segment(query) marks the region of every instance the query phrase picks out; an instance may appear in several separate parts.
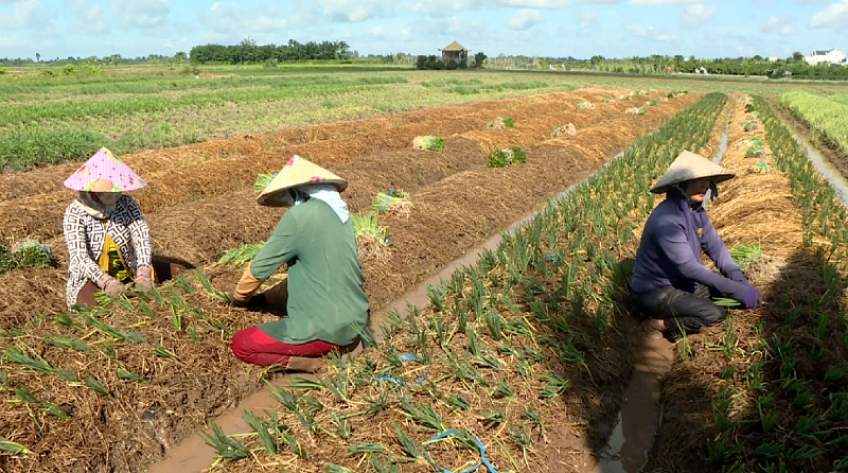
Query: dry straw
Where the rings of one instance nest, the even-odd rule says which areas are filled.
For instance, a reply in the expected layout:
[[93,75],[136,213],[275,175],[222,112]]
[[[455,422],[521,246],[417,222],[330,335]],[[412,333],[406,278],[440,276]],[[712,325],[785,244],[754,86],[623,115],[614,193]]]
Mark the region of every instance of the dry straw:
[[413,207],[412,203],[408,194],[401,190],[390,190],[390,191],[378,193],[373,202],[372,209],[380,214],[384,214],[407,217],[411,214]]
[[387,235],[387,230],[379,225],[377,215],[371,213],[366,214],[352,214],[351,216],[357,243],[360,261],[365,262],[373,262],[386,263],[392,256],[388,247],[389,241]]
[[551,138],[555,138],[563,136],[575,136],[577,133],[576,127],[571,123],[569,123],[563,126],[559,126],[555,127],[551,135]]

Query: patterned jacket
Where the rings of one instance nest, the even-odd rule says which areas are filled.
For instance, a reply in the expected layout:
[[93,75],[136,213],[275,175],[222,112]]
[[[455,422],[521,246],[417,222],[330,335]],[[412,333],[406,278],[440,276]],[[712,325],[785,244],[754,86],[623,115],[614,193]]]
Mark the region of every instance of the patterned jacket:
[[139,266],[150,266],[152,256],[151,241],[147,224],[136,201],[128,195],[123,195],[118,201],[110,219],[103,221],[96,219],[84,210],[76,199],[66,209],[63,222],[65,239],[69,252],[69,274],[66,299],[69,307],[75,304],[80,289],[89,281],[97,284],[100,277],[104,274],[98,263],[103,250],[107,231],[109,235],[119,248],[134,277]]

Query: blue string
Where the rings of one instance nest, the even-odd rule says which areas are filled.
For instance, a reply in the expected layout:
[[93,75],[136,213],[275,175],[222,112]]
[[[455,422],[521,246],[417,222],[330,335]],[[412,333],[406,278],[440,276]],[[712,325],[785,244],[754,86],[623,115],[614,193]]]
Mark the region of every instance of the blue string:
[[[384,373],[377,380],[389,382],[400,385],[409,385],[410,383],[391,377]],[[406,354],[398,357],[400,361],[422,361],[418,356],[410,354]],[[425,372],[417,382],[413,383],[415,385],[419,385],[423,383],[426,379],[428,370],[425,368]]]
[[[470,473],[475,471],[480,468],[484,464],[490,473],[498,473],[495,468],[486,457],[486,449],[481,441],[466,430],[449,430],[438,435],[423,443],[425,458],[434,466],[441,469],[441,473]],[[473,439],[477,445],[481,458],[473,467],[457,472],[445,468],[437,465],[435,463],[430,457],[427,449],[429,444],[434,443],[442,439],[459,434],[464,433]]]
[[386,198],[386,199],[382,205],[381,212],[382,213],[384,213],[387,204],[390,200],[392,198],[390,193],[388,198]]

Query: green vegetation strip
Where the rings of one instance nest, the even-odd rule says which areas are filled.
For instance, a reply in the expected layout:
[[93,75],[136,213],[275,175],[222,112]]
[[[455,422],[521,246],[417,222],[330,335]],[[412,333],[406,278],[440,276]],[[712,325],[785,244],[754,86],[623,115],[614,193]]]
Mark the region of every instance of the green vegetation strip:
[[[500,471],[549,471],[545,461],[534,454],[544,448],[546,432],[562,423],[566,403],[583,407],[613,387],[627,359],[610,359],[624,341],[611,324],[628,285],[638,240],[635,233],[655,206],[655,196],[648,191],[653,181],[684,148],[699,152],[707,143],[727,98],[725,94],[709,94],[654,133],[643,138],[560,201],[550,203],[541,215],[505,240],[496,251],[486,251],[476,265],[455,272],[447,282],[428,288],[431,307],[423,314],[412,306],[406,316],[391,312],[380,327],[382,338],[363,331],[370,348],[353,361],[331,356],[328,369],[315,380],[300,379],[289,390],[272,387],[271,392],[282,406],[260,419],[244,414],[254,433],[228,437],[213,423],[207,442],[217,450],[224,468],[250,468],[233,463],[257,460],[263,464],[297,461],[299,470],[320,463],[329,471],[362,471],[361,464],[368,463],[374,471],[396,471],[402,464],[427,461],[436,469],[473,465],[480,459],[479,439],[493,465]],[[458,433],[452,442],[429,443],[433,439],[454,428]]]
[[842,103],[831,98],[814,92],[802,90],[794,90],[780,95],[780,103],[788,108],[798,117],[809,123],[812,128],[822,134],[838,147],[844,153],[848,153],[848,102],[843,96]]

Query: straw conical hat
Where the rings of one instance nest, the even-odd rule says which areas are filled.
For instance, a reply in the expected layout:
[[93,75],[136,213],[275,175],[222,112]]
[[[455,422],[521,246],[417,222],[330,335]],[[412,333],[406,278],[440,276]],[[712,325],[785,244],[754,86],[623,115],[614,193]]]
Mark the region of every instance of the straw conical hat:
[[116,157],[107,148],[102,148],[64,182],[65,187],[72,190],[94,192],[121,192],[137,190],[146,187],[147,183],[141,178],[120,159]]
[[735,173],[697,154],[687,151],[683,151],[670,166],[667,171],[651,190],[652,193],[660,194],[667,192],[670,186],[686,181],[703,178],[712,178],[714,182],[718,183],[729,179],[735,176]]
[[279,206],[276,197],[289,189],[308,184],[332,184],[342,193],[347,187],[347,181],[311,162],[295,154],[284,167],[268,184],[257,200],[260,205],[269,206]]

